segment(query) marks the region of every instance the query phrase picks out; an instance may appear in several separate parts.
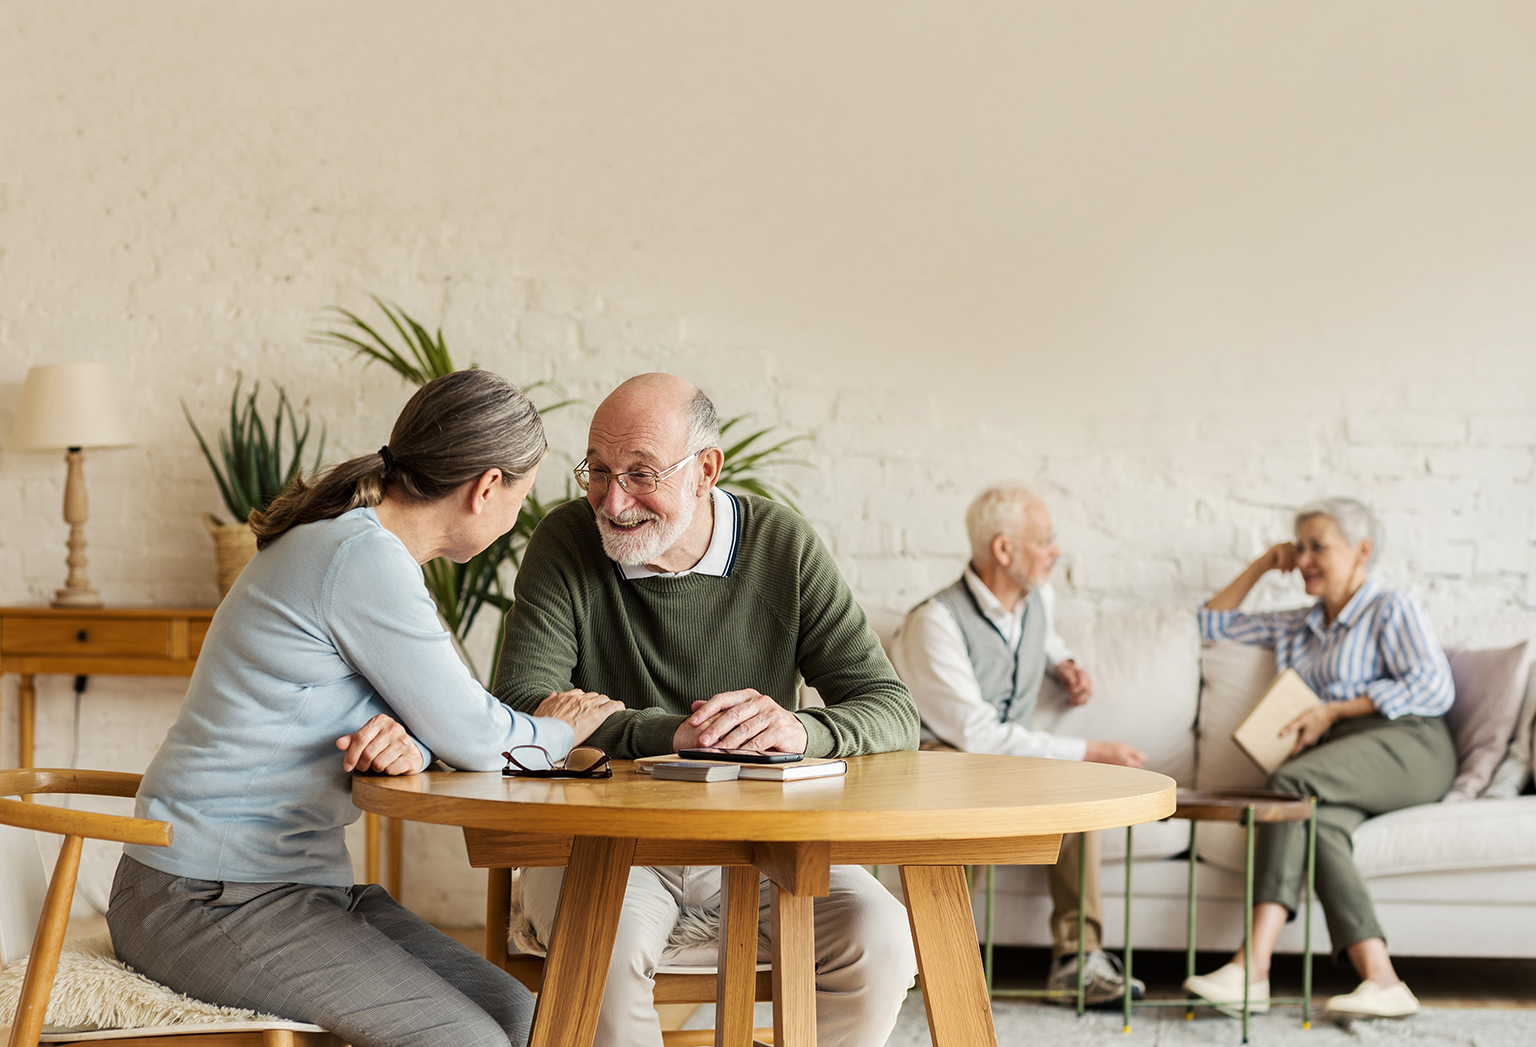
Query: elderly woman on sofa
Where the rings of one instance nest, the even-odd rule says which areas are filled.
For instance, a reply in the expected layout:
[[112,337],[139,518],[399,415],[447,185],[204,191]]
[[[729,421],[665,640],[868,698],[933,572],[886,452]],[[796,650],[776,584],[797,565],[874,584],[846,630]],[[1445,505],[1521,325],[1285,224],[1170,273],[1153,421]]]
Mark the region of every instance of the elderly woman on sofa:
[[[1316,887],[1336,953],[1345,952],[1363,980],[1355,991],[1329,999],[1326,1010],[1345,1016],[1402,1017],[1417,1012],[1418,1001],[1394,971],[1369,893],[1352,858],[1352,831],[1366,818],[1404,807],[1438,801],[1451,784],[1456,770],[1455,746],[1442,718],[1455,697],[1449,666],[1421,604],[1410,594],[1384,590],[1366,575],[1379,541],[1378,524],[1364,504],[1348,499],[1326,499],[1303,508],[1295,517],[1295,541],[1277,544],[1252,563],[1198,613],[1203,637],[1273,647],[1277,670],[1294,669],[1325,703],[1285,728],[1296,736],[1294,755],[1268,779],[1270,789],[1318,797]],[[1250,996],[1256,1011],[1268,1010],[1270,961],[1279,933],[1298,908],[1305,863],[1306,823],[1259,825]],[[1236,608],[1269,570],[1299,571],[1314,605],[1286,612],[1246,614]],[[1219,1007],[1241,1006],[1243,995],[1243,953],[1240,948],[1230,963],[1211,973],[1187,979],[1185,989]]]

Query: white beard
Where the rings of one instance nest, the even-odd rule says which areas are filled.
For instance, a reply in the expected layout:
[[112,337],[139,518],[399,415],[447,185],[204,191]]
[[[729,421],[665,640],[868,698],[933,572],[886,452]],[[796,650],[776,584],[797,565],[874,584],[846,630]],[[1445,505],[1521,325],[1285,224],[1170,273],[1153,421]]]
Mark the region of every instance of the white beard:
[[[642,566],[654,562],[668,551],[689,528],[693,520],[698,498],[684,498],[678,513],[671,521],[666,521],[657,514],[637,507],[611,518],[599,508],[595,515],[604,551],[609,558],[623,565]],[[655,521],[636,534],[613,527],[614,523],[634,523],[641,520]]]

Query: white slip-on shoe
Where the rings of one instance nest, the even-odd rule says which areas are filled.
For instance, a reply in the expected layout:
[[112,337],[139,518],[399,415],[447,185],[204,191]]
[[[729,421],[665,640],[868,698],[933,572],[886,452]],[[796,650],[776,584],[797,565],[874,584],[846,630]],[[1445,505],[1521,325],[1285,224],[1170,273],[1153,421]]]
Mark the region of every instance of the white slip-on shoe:
[[[1243,1002],[1244,971],[1242,965],[1229,963],[1207,975],[1197,975],[1187,978],[1183,984],[1185,990],[1226,1013],[1235,1015],[1240,1014]],[[1249,982],[1249,1013],[1263,1013],[1268,1012],[1270,991],[1268,979]]]
[[1330,997],[1325,1006],[1325,1012],[1347,1017],[1366,1018],[1399,1018],[1413,1015],[1420,1009],[1419,1001],[1402,981],[1388,987],[1366,980],[1361,983],[1353,992]]

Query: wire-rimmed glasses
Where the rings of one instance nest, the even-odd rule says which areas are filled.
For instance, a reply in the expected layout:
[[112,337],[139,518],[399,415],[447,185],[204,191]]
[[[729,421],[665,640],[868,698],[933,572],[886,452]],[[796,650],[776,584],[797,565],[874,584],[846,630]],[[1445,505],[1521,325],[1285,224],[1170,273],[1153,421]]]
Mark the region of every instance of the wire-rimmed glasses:
[[584,492],[595,487],[601,494],[615,479],[626,493],[635,496],[652,494],[656,491],[660,483],[701,453],[702,449],[690,454],[680,461],[659,471],[649,470],[634,470],[620,473],[591,469],[585,459],[572,471],[578,485]]
[[521,745],[503,753],[508,765],[502,771],[503,776],[541,778],[611,778],[613,773],[609,756],[600,747],[583,745],[572,748],[563,760],[555,760],[541,745]]

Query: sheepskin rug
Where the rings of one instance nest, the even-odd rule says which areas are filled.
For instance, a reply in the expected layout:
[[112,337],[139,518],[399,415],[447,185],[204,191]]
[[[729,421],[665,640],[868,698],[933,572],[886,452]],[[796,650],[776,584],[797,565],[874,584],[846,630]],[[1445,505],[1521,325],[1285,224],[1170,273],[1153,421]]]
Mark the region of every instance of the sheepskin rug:
[[[139,974],[115,957],[109,934],[105,932],[65,943],[45,1018],[45,1028],[52,1032],[151,1027],[174,1025],[279,1020],[247,1009],[218,1006],[179,994]],[[0,970],[0,1014],[8,1019],[16,1013],[28,958],[22,958]]]

